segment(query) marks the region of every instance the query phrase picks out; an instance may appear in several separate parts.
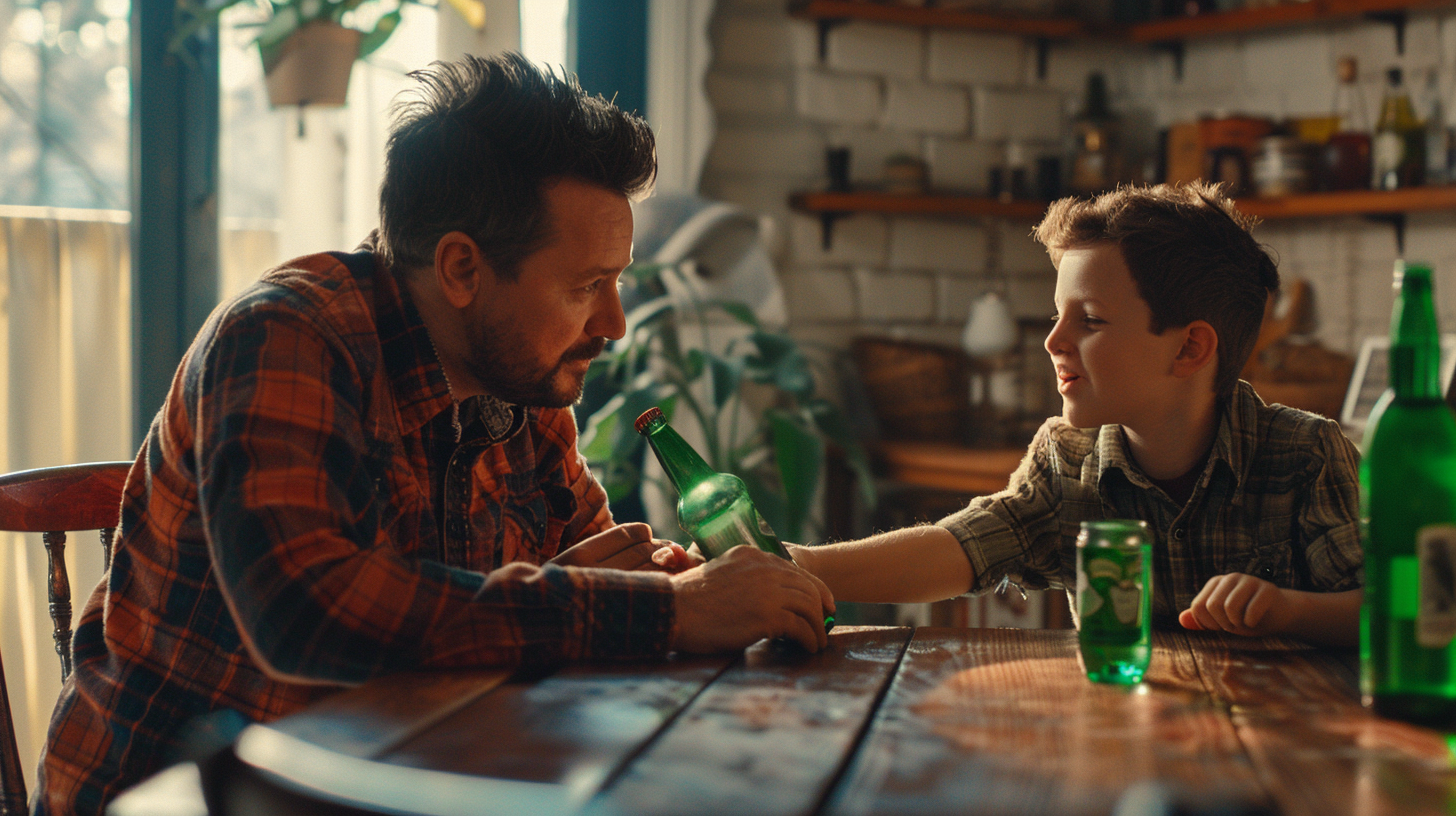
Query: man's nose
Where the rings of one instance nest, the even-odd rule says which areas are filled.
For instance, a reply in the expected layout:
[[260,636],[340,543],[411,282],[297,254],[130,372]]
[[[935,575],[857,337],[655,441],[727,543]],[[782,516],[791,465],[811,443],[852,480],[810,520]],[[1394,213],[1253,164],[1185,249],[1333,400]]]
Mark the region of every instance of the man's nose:
[[612,340],[619,339],[625,335],[626,323],[625,316],[617,287],[608,285],[602,288],[596,308],[586,327],[586,334],[591,337],[605,337]]

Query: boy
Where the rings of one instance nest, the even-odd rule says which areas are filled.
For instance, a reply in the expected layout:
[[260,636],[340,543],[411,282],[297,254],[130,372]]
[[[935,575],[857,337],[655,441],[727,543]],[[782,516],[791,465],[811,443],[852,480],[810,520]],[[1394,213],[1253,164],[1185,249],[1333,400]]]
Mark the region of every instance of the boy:
[[1090,201],[1064,199],[1053,204],[1035,233],[1057,266],[1054,325],[1044,344],[1055,366],[1064,414],[1043,424],[1007,488],[936,523],[828,546],[792,549],[796,561],[823,580],[839,600],[920,603],[993,588],[1005,577],[1029,588],[1075,587],[1075,539],[1083,519],[1142,518],[1154,530],[1154,622],[1251,636],[1285,634],[1333,645],[1357,644],[1363,563],[1358,531],[1357,452],[1333,421],[1283,406],[1266,406],[1238,376],[1257,336],[1267,298],[1279,286],[1277,267],[1248,232],[1250,224],[1214,186],[1196,185],[1121,188]]

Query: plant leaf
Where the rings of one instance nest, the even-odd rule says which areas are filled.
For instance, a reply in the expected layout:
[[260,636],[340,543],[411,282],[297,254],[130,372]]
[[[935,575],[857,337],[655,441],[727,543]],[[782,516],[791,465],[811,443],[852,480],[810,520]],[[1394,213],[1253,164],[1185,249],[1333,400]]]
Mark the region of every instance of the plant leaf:
[[713,401],[715,408],[721,408],[736,394],[743,375],[743,362],[738,359],[732,359],[709,353],[708,358],[711,371]]
[[772,474],[750,469],[737,474],[743,479],[756,508],[763,518],[781,539],[793,540],[784,533],[788,528],[783,494],[772,480]]
[[360,41],[358,58],[362,59],[368,56],[384,44],[393,33],[401,21],[401,11],[397,9],[380,17],[372,31],[366,32]]
[[859,438],[853,431],[843,413],[836,405],[825,400],[815,400],[808,406],[815,425],[826,438],[839,447],[846,463],[854,473],[860,495],[867,508],[872,509],[877,505],[877,494],[868,456]]
[[485,4],[480,0],[448,0],[450,6],[454,8],[473,30],[478,31],[484,30],[487,16]]
[[715,301],[713,304],[740,322],[754,328],[759,328],[760,324],[752,309],[744,303],[733,301]]
[[824,443],[814,428],[806,423],[802,417],[783,411],[772,409],[767,412],[778,474],[783,487],[785,527],[780,534],[789,540],[798,541],[802,534],[804,522],[808,516],[817,490],[824,459]]
[[702,374],[707,363],[707,355],[703,350],[694,348],[687,351],[684,357],[683,374],[686,381],[696,380]]

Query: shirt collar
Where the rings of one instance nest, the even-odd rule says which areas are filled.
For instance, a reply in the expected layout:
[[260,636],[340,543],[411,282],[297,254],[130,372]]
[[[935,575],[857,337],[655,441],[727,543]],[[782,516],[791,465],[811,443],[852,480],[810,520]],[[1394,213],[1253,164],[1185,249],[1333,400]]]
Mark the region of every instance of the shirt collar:
[[[446,410],[450,410],[457,443],[462,440],[468,428],[471,436],[493,444],[509,438],[524,426],[525,412],[524,408],[487,395],[456,401],[427,328],[406,287],[384,264],[378,253],[373,253],[376,275],[376,322],[386,368],[399,408],[401,434],[412,434]],[[371,235],[362,248],[372,252],[375,238]]]
[[[1255,453],[1258,412],[1263,403],[1248,383],[1240,380],[1231,396],[1222,407],[1216,433],[1200,483],[1206,480],[1207,475],[1218,462],[1223,462],[1235,480],[1235,496],[1241,492],[1247,477],[1247,469]],[[1100,427],[1097,438],[1098,470],[1097,477],[1099,488],[1109,470],[1119,470],[1132,484],[1144,488],[1152,488],[1152,484],[1131,457],[1124,430],[1120,425],[1113,424]]]

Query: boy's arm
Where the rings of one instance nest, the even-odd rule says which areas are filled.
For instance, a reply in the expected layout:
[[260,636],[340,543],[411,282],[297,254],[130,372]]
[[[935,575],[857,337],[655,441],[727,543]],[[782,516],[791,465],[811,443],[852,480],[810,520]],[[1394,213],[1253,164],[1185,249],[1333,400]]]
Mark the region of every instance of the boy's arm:
[[974,574],[968,558],[956,537],[942,526],[924,525],[887,532],[856,541],[812,547],[787,544],[793,559],[806,570],[820,578],[838,600],[865,602],[925,602],[941,600],[963,594],[971,588]]
[[1359,644],[1359,617],[1364,589],[1335,592],[1310,592],[1282,588],[1250,575],[1235,573],[1212,577],[1179,618],[1180,624],[1188,629],[1219,630],[1247,636],[1290,635],[1318,644],[1337,646],[1353,646]]

